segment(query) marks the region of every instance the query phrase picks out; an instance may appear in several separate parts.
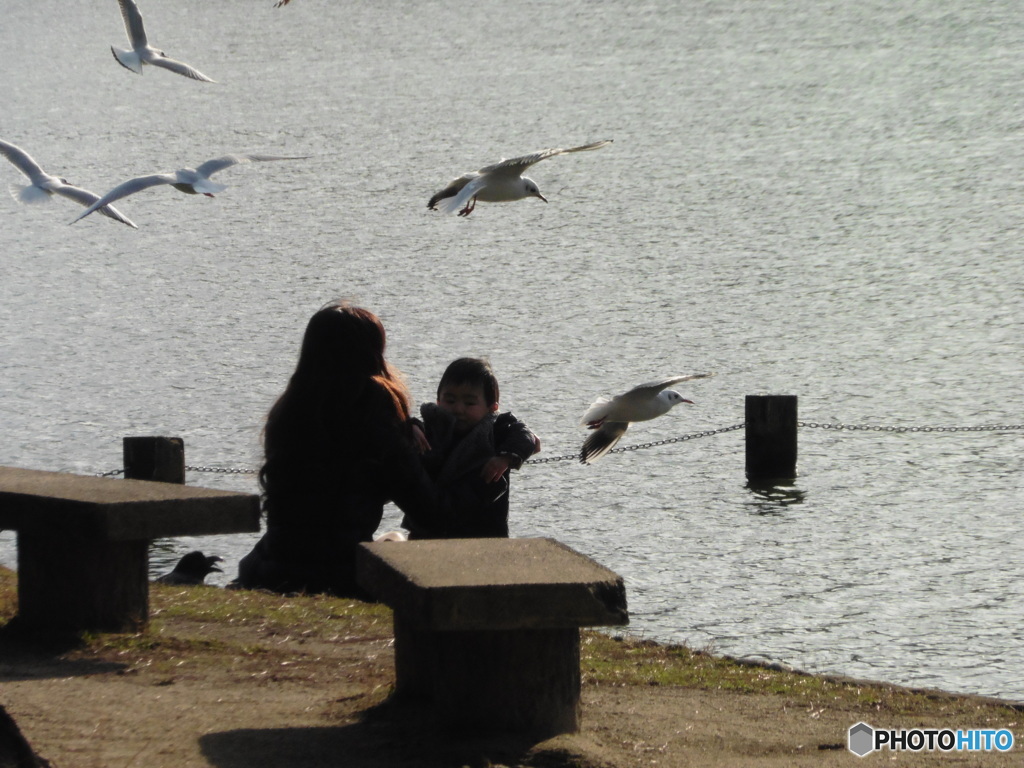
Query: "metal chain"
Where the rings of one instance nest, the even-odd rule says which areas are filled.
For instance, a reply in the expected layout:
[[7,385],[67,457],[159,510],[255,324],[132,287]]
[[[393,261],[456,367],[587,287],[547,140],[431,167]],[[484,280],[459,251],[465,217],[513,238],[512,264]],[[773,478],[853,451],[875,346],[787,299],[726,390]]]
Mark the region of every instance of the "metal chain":
[[566,454],[557,456],[538,458],[531,458],[524,461],[523,464],[544,464],[576,459],[580,458],[577,452],[576,454]]
[[259,470],[246,468],[229,468],[198,466],[192,466],[186,465],[184,470],[191,471],[225,474],[258,474]]
[[797,421],[799,427],[828,429],[852,431],[866,431],[899,433],[938,432],[969,432],[1023,430],[1024,425],[990,425],[959,427],[953,426],[948,427],[938,426],[893,426],[859,425],[807,422]]
[[[226,468],[202,466],[193,466],[187,465],[183,468],[188,471],[228,474],[257,474],[259,470],[246,468]],[[125,469],[116,469],[105,472],[97,473],[97,477],[110,477],[120,475],[124,473]]]
[[608,452],[613,453],[633,451],[670,444],[742,429],[746,426],[745,422],[739,424],[717,429],[686,434],[681,436],[646,443],[614,448]]
[[[803,428],[817,428],[840,431],[865,431],[899,433],[964,432],[986,432],[1024,430],[1024,424],[1009,425],[953,426],[890,426],[841,424],[798,421],[797,426]],[[676,437],[645,443],[613,448],[609,453],[621,453],[646,449],[738,430],[747,426],[745,422],[731,426],[687,434]],[[189,471],[226,474],[258,474],[259,469],[233,468],[185,465],[185,469]],[[527,459],[523,464],[545,464],[571,460],[579,460],[580,454],[574,453],[548,457]],[[123,468],[96,474],[100,477],[108,477],[124,474]]]
[[[619,453],[650,448],[723,433],[737,430],[745,427],[745,422],[731,426],[717,429],[691,433],[673,438],[664,439],[647,443],[612,448],[608,453]],[[580,460],[580,453],[534,459],[528,459],[524,464],[539,464],[570,460]]]

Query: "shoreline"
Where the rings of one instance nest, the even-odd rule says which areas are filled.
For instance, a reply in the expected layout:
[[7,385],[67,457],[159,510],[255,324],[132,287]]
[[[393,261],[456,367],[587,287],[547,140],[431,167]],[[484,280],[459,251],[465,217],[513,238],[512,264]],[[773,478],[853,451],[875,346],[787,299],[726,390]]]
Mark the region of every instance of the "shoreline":
[[[1016,702],[830,676],[814,675],[755,660],[732,659],[620,635],[585,630],[581,639],[582,729],[535,744],[521,737],[437,734],[424,713],[385,707],[394,679],[391,616],[386,606],[319,596],[287,597],[214,588],[151,586],[151,623],[144,633],[92,636],[70,646],[43,649],[19,640],[0,627],[0,701],[37,753],[57,766],[238,767],[259,764],[296,768],[336,765],[339,753],[353,766],[534,766],[548,768],[630,768],[644,766],[728,765],[733,766],[850,765],[845,732],[861,720],[879,728],[1004,728],[1013,732],[1016,744],[1009,753],[984,752],[984,765],[1017,765],[1024,745],[1024,705]],[[15,574],[0,568],[0,625],[14,613]],[[899,752],[901,765],[934,764],[934,754]]]

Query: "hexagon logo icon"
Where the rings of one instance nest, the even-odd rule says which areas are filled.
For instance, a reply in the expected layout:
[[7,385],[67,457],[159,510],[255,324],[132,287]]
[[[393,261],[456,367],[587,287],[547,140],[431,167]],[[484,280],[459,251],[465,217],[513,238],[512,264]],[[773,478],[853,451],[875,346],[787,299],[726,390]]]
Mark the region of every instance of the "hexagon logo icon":
[[874,729],[866,723],[862,722],[858,723],[850,727],[848,733],[848,750],[859,757],[863,757],[874,751],[874,742],[873,735]]

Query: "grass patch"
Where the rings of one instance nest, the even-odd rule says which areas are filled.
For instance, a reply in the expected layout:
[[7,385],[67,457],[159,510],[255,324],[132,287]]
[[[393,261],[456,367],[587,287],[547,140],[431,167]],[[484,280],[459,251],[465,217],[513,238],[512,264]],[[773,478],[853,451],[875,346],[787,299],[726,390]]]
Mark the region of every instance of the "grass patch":
[[[266,592],[163,585],[152,583],[149,590],[150,620],[146,630],[136,633],[82,633],[74,647],[74,656],[94,654],[118,659],[130,665],[151,664],[157,659],[174,661],[182,658],[215,660],[229,657],[252,659],[279,653],[272,647],[287,639],[318,640],[333,642],[390,637],[392,633],[391,612],[386,606],[320,595],[288,597]],[[0,630],[17,614],[17,579],[14,571],[0,567]]]
[[166,586],[152,583],[150,587],[151,620],[182,618],[192,621],[257,628],[265,633],[295,633],[299,627],[305,636],[332,637],[341,627],[370,634],[392,633],[391,611],[383,605],[321,595],[304,595],[292,597],[258,591]]
[[[255,591],[150,585],[150,627],[138,634],[84,634],[78,653],[113,656],[132,666],[144,665],[172,669],[184,659],[191,665],[258,662],[276,658],[283,640],[341,642],[392,637],[392,616],[387,606],[319,595],[290,597]],[[944,717],[975,717],[984,709],[986,717],[1020,717],[1014,706],[1001,707],[979,699],[805,674],[747,663],[679,645],[662,645],[651,641],[611,635],[596,631],[583,631],[581,639],[581,671],[585,685],[660,686],[784,697],[786,705],[814,711],[826,708],[855,711],[867,709],[897,715],[940,715]],[[16,614],[16,574],[0,567],[0,627]],[[202,631],[205,625],[218,628],[216,633]],[[242,630],[236,633],[222,631],[232,626]]]
[[795,671],[773,669],[692,649],[684,645],[662,645],[651,641],[610,635],[595,631],[584,631],[581,640],[581,668],[584,682],[596,685],[671,686],[746,694],[766,694],[786,697],[791,706],[812,710],[822,709],[861,710],[865,707],[897,715],[938,714],[951,716],[975,714],[981,708],[996,710],[993,715],[1011,716],[1017,708],[1010,706],[1000,707],[969,697],[961,697],[888,685],[811,675]]
[[0,566],[0,625],[6,624],[16,614],[17,608],[17,584],[16,573],[9,569]]

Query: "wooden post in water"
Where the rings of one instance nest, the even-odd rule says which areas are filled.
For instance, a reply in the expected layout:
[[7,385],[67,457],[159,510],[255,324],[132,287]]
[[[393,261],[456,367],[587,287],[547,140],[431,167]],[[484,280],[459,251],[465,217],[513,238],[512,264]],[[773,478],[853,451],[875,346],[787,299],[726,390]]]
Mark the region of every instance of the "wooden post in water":
[[183,439],[177,437],[149,436],[123,438],[124,475],[126,479],[136,479],[185,484],[185,464]]
[[796,477],[797,449],[797,395],[747,395],[745,401],[746,447],[746,474],[748,480],[760,482],[782,480],[791,480]]
[[[182,438],[161,436],[134,436],[123,438],[124,478],[181,484],[185,483],[184,443]],[[140,606],[141,616],[137,627],[142,628],[148,619],[148,581],[150,540],[106,544],[110,552],[107,559],[113,566],[123,582],[132,585],[143,584],[142,592],[132,598]],[[141,566],[141,574],[128,574],[127,568]]]

